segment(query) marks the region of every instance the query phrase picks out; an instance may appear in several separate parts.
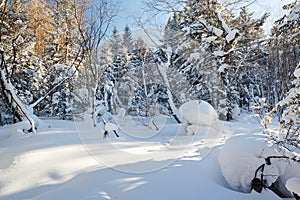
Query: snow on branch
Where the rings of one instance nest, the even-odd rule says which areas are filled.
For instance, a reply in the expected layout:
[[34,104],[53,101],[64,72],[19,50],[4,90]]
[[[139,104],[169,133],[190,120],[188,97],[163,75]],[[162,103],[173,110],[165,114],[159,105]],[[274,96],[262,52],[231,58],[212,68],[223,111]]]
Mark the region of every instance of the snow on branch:
[[220,13],[217,12],[216,15],[217,13],[218,20],[219,20],[223,30],[225,31],[226,35],[226,39],[227,43],[233,42],[237,36],[239,32],[237,29],[230,29],[230,28],[227,24],[223,18],[220,14]]
[[10,100],[14,102],[16,106],[25,118],[29,121],[31,125],[32,131],[34,133],[36,132],[35,123],[33,115],[33,113],[30,113],[27,107],[26,106],[20,99],[17,95],[14,89],[14,87],[11,83],[9,79],[6,78],[5,74],[5,70],[3,69],[0,70],[2,82],[4,86],[4,89],[8,92],[11,97],[11,99]]
[[230,69],[230,65],[229,65],[225,63],[223,64],[218,68],[218,72],[221,73],[225,73],[225,72],[229,67]]
[[211,32],[215,35],[219,37],[222,36],[223,32],[221,29],[217,28],[214,26],[210,25],[203,19],[199,19],[200,23],[205,26],[206,29]]

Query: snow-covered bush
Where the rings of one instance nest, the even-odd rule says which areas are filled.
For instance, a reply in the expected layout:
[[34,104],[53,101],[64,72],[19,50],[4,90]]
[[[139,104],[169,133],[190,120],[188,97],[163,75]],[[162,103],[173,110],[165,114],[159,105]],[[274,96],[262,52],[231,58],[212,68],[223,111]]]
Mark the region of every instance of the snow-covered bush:
[[208,103],[204,101],[193,100],[188,102],[187,102],[180,106],[179,111],[178,109],[181,119],[181,121],[185,123],[187,127],[186,128],[187,134],[192,135],[202,134],[203,132],[203,126],[207,126],[215,128],[219,129],[218,128],[218,115],[215,109]]
[[180,106],[179,111],[180,114],[182,118],[182,121],[187,120],[188,124],[195,125],[205,125],[209,126],[216,123],[218,118],[218,115],[214,108],[208,103],[204,101],[192,100]]
[[269,188],[281,196],[292,196],[285,188],[285,182],[288,177],[300,176],[300,164],[293,161],[294,157],[290,152],[279,149],[277,145],[273,143],[263,134],[242,134],[231,137],[227,140],[220,153],[219,158],[220,166],[224,177],[232,189],[242,192],[251,192],[252,189],[260,193],[263,188]]

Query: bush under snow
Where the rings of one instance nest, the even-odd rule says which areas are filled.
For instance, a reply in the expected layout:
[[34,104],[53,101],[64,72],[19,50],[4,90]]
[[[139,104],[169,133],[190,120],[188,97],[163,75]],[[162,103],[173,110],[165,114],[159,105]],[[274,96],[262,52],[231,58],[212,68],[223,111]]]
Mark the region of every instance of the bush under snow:
[[179,109],[179,112],[184,120],[185,120],[190,124],[195,125],[210,126],[214,124],[216,124],[218,117],[217,113],[213,107],[208,103],[204,101],[199,100],[193,100],[183,104]]
[[179,108],[179,112],[181,117],[181,121],[182,121],[187,124],[186,130],[188,135],[194,135],[203,134],[203,127],[209,127],[218,129],[219,127],[217,121],[218,123],[218,117],[217,113],[213,107],[208,103],[204,101],[199,100],[193,100],[186,103],[185,103]]
[[[297,175],[291,170],[300,170],[299,165],[293,165],[293,169],[290,168],[290,159],[284,158],[270,158],[276,156],[283,157],[283,154],[278,151],[277,145],[271,143],[264,134],[243,134],[241,135],[233,136],[227,140],[222,149],[219,156],[219,162],[224,177],[230,186],[235,190],[243,192],[250,192],[252,189],[252,181],[255,177],[261,179],[261,175],[263,174],[263,183],[265,187],[269,187],[280,178],[280,179],[284,180],[286,176],[293,176]],[[280,183],[277,189],[282,193],[286,192],[285,183]],[[259,168],[262,166],[263,164],[263,168]]]

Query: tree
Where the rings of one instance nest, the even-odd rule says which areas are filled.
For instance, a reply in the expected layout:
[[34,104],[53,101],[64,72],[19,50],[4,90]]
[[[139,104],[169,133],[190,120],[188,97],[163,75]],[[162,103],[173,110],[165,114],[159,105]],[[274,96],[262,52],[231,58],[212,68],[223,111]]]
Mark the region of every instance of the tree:
[[[38,107],[50,95],[54,93],[58,94],[56,90],[68,87],[67,91],[71,92],[72,88],[70,86],[71,80],[73,76],[78,69],[84,57],[79,47],[77,42],[81,42],[78,36],[78,27],[74,19],[74,12],[75,8],[71,1],[65,2],[58,1],[53,4],[43,1],[33,1],[13,1],[10,3],[1,4],[2,8],[1,13],[1,45],[4,49],[1,53],[2,57],[1,72],[1,88],[5,105],[10,108],[10,112],[15,118],[14,122],[27,118],[31,122],[33,132],[35,132],[35,124],[38,119],[33,116],[34,108],[38,108],[39,112],[47,107],[46,106]],[[55,64],[60,64],[68,66],[67,72],[61,74],[57,73]],[[64,109],[69,111],[72,107],[69,100],[69,108]],[[62,32],[54,32],[55,28]],[[32,7],[32,12],[27,8]],[[70,3],[66,7],[64,3]],[[41,15],[40,11],[46,15]],[[65,18],[61,17],[63,13]],[[49,82],[54,83],[52,86]],[[61,78],[58,82],[57,78]]]
[[[16,88],[12,83],[12,78],[17,72],[22,70],[24,59],[24,52],[27,47],[28,43],[30,44],[30,38],[26,36],[24,31],[25,27],[26,16],[24,10],[21,9],[21,2],[17,1],[13,1],[10,5],[7,1],[1,4],[1,17],[0,21],[1,25],[0,29],[1,55],[0,74],[1,92],[3,96],[2,100],[7,108],[10,109],[8,113],[13,115],[14,119],[13,121],[16,122],[17,120],[21,121],[27,119],[30,123],[32,127],[33,132],[35,132],[35,121],[33,115],[23,102],[20,97],[17,93]],[[26,73],[26,69],[22,72]]]
[[126,54],[127,52],[127,56],[130,56],[131,53],[133,48],[133,40],[132,33],[128,25],[124,28],[123,39],[123,44],[122,44],[124,48],[125,52]]
[[86,59],[85,66],[82,70],[80,83],[81,87],[86,89],[88,92],[88,98],[89,104],[92,109],[92,113],[94,126],[96,126],[96,111],[97,99],[99,96],[98,91],[102,91],[100,82],[103,81],[102,76],[103,70],[104,72],[101,51],[101,47],[102,43],[107,35],[110,26],[119,9],[118,1],[97,0],[91,0],[87,6],[83,17],[84,25],[80,26],[79,29],[80,34],[83,39],[83,46],[85,50],[86,54]]
[[[270,79],[269,85],[272,84],[272,88],[270,88],[268,96],[269,98],[268,103],[273,107],[281,100],[282,100],[288,91],[291,87],[291,81],[293,78],[293,73],[285,73],[288,72],[292,72],[297,65],[299,61],[299,48],[300,50],[299,42],[299,22],[300,24],[299,15],[300,5],[299,1],[296,1],[283,7],[286,9],[290,9],[290,13],[277,21],[274,26],[272,30],[272,35],[269,41],[269,55],[268,72],[270,75]],[[279,120],[283,110],[280,110],[279,109],[278,116]]]
[[[290,147],[300,148],[299,144],[300,140],[300,122],[299,118],[300,102],[300,67],[299,60],[293,57],[299,55],[299,30],[299,19],[300,3],[297,1],[285,7],[291,8],[290,14],[279,20],[275,30],[281,30],[281,32],[276,32],[276,39],[272,38],[271,41],[277,41],[275,48],[283,47],[281,51],[277,50],[273,58],[274,66],[274,71],[277,73],[272,73],[276,80],[280,80],[280,85],[276,86],[279,93],[277,95],[285,96],[278,101],[274,107],[266,116],[261,123],[270,123],[272,114],[276,113],[280,122],[280,130],[281,132],[280,137],[275,137],[272,139],[276,140],[279,145],[285,145],[283,146],[291,151],[295,149]],[[279,66],[284,67],[285,73],[277,71],[278,67]],[[288,83],[281,81],[284,77],[291,81]],[[298,63],[292,66],[289,65],[298,61]],[[283,91],[288,89],[288,92],[282,94]],[[289,77],[293,75],[293,79]],[[277,93],[273,93],[274,97]]]
[[283,108],[283,112],[281,122],[281,130],[284,134],[285,135],[284,139],[284,143],[288,144],[297,148],[300,149],[300,117],[299,119],[300,111],[300,63],[295,70],[293,75],[297,78],[292,82],[293,86],[289,91],[287,95],[283,100],[278,103],[277,107],[279,107]]
[[267,76],[266,72],[268,55],[267,43],[264,38],[264,30],[261,28],[269,14],[264,14],[261,18],[257,19],[253,19],[253,13],[250,13],[248,7],[242,7],[238,17],[233,21],[234,26],[239,30],[239,38],[236,45],[234,54],[232,59],[235,63],[236,69],[234,74],[231,78],[230,83],[236,88],[239,102],[238,103],[241,108],[250,111],[252,105],[257,104],[257,98],[261,98],[265,97],[264,91],[266,90],[266,84],[264,84]]
[[[174,60],[174,64],[186,74],[192,82],[191,83],[200,95],[200,99],[208,100],[218,111],[220,119],[224,120],[228,120],[232,118],[231,110],[237,99],[230,100],[229,95],[232,94],[232,89],[229,84],[229,72],[233,69],[232,64],[235,63],[231,60],[235,43],[239,34],[237,29],[231,29],[229,26],[233,20],[233,16],[226,8],[215,1],[208,0],[206,1],[188,1],[185,7],[180,25],[183,41],[179,42],[182,44],[175,51],[176,55],[180,55]],[[204,97],[207,93],[209,96]]]
[[177,40],[179,39],[180,33],[179,28],[179,24],[181,19],[179,14],[175,12],[171,18],[170,16],[167,23],[165,26],[164,30],[163,47],[166,49],[170,48],[170,50],[173,54],[176,47],[177,49]]

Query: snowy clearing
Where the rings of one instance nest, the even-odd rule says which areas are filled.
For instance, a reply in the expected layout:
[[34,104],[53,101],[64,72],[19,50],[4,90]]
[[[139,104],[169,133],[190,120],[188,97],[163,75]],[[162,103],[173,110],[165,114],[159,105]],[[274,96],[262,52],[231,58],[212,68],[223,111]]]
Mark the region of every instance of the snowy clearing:
[[[92,128],[90,121],[77,122],[48,120],[43,122],[39,129],[37,134],[23,134],[22,129],[28,124],[22,123],[1,128],[0,153],[1,158],[0,169],[0,199],[44,199],[143,199],[199,199],[199,197],[206,199],[231,199],[235,200],[246,199],[280,199],[271,191],[265,190],[260,194],[256,192],[246,193],[237,192],[231,189],[224,178],[218,160],[224,139],[235,133],[242,132],[244,128],[249,130],[253,126],[248,119],[248,124],[243,121],[224,124],[221,138],[215,129],[203,126],[196,136],[187,135],[182,127],[165,119],[165,124],[159,124],[160,130],[153,136],[154,129],[139,125],[140,122],[132,119],[127,119],[121,128],[120,138],[116,138],[112,133],[107,140],[102,138],[103,127]],[[132,137],[140,134],[142,137]],[[136,128],[132,129],[134,122]],[[131,130],[137,130],[134,134]]]

